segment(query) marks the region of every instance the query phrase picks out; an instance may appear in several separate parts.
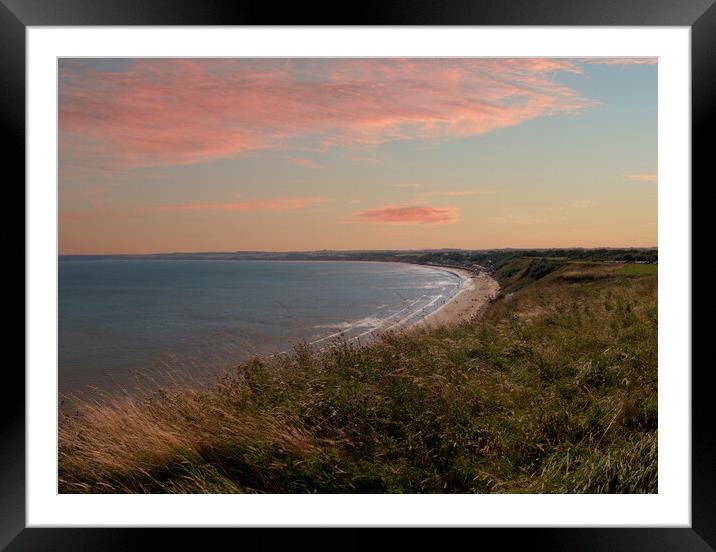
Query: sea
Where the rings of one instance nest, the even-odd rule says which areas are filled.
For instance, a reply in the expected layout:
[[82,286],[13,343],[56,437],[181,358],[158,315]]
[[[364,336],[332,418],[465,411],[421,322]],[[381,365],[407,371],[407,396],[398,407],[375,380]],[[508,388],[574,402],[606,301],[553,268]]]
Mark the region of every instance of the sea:
[[59,258],[58,380],[60,393],[78,393],[88,389],[108,391],[131,388],[145,380],[161,385],[164,378],[214,378],[253,356],[285,353],[300,343],[320,349],[340,340],[364,343],[385,331],[407,325],[438,309],[460,290],[462,278],[443,269],[400,263],[323,261],[66,259]]

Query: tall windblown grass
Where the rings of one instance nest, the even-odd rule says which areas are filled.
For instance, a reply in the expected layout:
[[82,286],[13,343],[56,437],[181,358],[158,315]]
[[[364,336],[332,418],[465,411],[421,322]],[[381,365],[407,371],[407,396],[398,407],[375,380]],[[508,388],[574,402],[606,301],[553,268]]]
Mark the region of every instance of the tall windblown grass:
[[63,493],[508,493],[652,493],[657,491],[657,282],[656,275],[621,275],[589,264],[547,269],[540,279],[495,301],[481,319],[453,326],[389,334],[364,347],[339,341],[322,352],[298,345],[293,354],[246,362],[208,388],[176,387],[138,396],[106,397],[102,401],[80,403],[76,414],[59,416],[59,491]]

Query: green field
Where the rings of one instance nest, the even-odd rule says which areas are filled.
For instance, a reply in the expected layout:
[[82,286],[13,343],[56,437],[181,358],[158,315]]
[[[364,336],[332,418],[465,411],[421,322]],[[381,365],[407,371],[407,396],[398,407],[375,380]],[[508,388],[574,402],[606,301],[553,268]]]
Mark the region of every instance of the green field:
[[658,264],[626,264],[617,270],[618,275],[619,274],[631,276],[654,275],[658,273]]
[[388,335],[364,348],[340,342],[322,353],[298,346],[293,355],[270,360],[255,359],[243,364],[208,389],[180,388],[135,398],[109,398],[101,404],[81,404],[77,415],[61,417],[59,431],[59,490],[63,493],[572,493],[657,493],[657,265],[627,265],[614,271],[611,265],[516,258],[502,264],[496,274],[505,290],[480,319],[447,328]]

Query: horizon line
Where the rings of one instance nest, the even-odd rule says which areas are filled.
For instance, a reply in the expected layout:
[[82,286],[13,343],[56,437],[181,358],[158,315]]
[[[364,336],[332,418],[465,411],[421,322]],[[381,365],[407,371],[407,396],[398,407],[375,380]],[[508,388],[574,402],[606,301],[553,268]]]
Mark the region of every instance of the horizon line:
[[543,247],[500,247],[476,248],[472,249],[447,247],[441,248],[416,248],[404,249],[398,248],[376,249],[333,249],[293,250],[258,250],[254,249],[246,250],[220,251],[172,251],[137,253],[60,253],[57,257],[105,256],[144,256],[167,255],[197,255],[220,254],[291,254],[328,252],[343,253],[378,252],[423,252],[446,251],[479,251],[532,250],[536,251],[545,250],[572,250],[576,249],[591,250],[604,249],[608,250],[631,249],[658,249],[658,245],[653,246],[565,246]]

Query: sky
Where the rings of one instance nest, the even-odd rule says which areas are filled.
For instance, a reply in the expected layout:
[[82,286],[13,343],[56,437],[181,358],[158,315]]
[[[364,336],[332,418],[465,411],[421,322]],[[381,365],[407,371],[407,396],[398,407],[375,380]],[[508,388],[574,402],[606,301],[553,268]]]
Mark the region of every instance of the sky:
[[60,59],[59,64],[59,254],[102,254],[260,250],[265,251],[456,248],[645,247],[657,246],[657,60],[653,58],[378,58],[196,59]]

